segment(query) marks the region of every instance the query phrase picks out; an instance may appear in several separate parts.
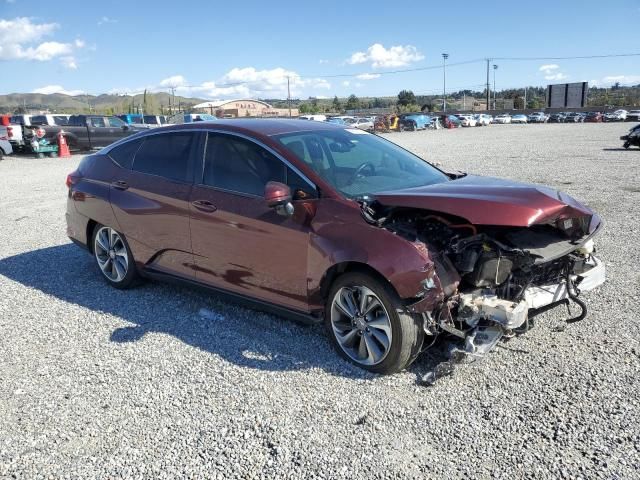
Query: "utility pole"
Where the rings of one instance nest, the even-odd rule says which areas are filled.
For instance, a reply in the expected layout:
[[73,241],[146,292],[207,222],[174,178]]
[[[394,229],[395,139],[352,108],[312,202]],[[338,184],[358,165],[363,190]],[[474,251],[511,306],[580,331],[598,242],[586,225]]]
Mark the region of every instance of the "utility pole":
[[486,110],[489,111],[490,109],[490,59],[487,58],[486,61]]
[[287,76],[287,100],[289,113],[289,117],[292,117],[291,105],[290,88],[290,78],[291,77]]
[[524,94],[524,102],[523,109],[527,110],[527,88],[525,85]]
[[172,99],[171,103],[172,107],[170,110],[171,110],[171,113],[174,113],[175,107],[175,87],[170,87]]
[[494,111],[496,108],[496,79],[495,81],[496,70],[498,69],[498,65],[494,64],[493,65],[493,88],[494,92],[493,99],[494,97],[493,106]]
[[443,112],[446,112],[446,61],[449,55],[446,53],[442,53],[443,61]]
[[466,94],[467,93],[463,92],[463,111],[466,110]]

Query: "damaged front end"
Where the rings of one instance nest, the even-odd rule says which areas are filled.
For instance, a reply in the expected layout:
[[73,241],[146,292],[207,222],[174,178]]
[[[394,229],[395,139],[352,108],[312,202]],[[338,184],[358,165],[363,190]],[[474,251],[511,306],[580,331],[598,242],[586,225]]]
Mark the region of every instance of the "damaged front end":
[[423,318],[425,333],[434,336],[445,334],[454,340],[454,351],[475,357],[484,355],[493,349],[502,338],[526,332],[532,325],[533,316],[562,305],[577,307],[578,312],[566,321],[573,322],[584,319],[588,308],[579,297],[582,292],[594,289],[605,281],[605,266],[595,255],[593,236],[600,230],[602,223],[597,215],[587,210],[559,209],[555,216],[547,216],[543,223],[521,226],[475,224],[456,216],[420,209],[384,205],[375,200],[363,204],[363,214],[368,221],[388,230],[427,250],[435,266],[435,278],[429,280],[420,296],[406,303],[410,312]]

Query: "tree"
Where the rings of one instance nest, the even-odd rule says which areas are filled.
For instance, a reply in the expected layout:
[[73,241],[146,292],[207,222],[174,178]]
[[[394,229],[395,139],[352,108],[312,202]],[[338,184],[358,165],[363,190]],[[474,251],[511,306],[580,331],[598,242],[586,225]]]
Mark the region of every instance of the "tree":
[[310,107],[308,104],[304,103],[301,103],[299,107],[299,113],[301,114],[305,114],[310,113]]
[[359,108],[360,104],[359,100],[355,94],[351,94],[348,98],[346,104],[346,109],[349,110],[354,110]]
[[334,96],[334,97],[332,105],[335,112],[341,112],[342,108],[342,105],[337,96],[338,95]]
[[411,90],[403,90],[399,92],[397,104],[401,106],[405,106],[411,105],[416,103],[416,98],[414,94]]

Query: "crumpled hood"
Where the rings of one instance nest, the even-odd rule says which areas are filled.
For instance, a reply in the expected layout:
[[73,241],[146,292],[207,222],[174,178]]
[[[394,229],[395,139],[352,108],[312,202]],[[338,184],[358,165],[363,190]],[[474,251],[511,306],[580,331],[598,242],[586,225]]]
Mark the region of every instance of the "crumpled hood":
[[587,217],[590,233],[601,221],[593,211],[566,194],[550,188],[495,178],[468,175],[458,179],[437,184],[375,194],[375,198],[383,205],[424,209],[461,217],[473,224],[484,225],[527,227],[536,224],[545,224],[552,223],[559,219]]

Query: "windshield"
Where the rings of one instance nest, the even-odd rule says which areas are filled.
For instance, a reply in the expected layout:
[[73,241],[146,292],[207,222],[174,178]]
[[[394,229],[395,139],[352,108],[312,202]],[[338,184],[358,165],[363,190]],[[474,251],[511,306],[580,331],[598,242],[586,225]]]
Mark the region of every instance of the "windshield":
[[420,158],[392,143],[374,135],[356,129],[341,129],[285,134],[276,137],[279,142],[332,186],[349,198],[358,198],[384,191],[402,189],[444,182],[448,180],[447,176]]

